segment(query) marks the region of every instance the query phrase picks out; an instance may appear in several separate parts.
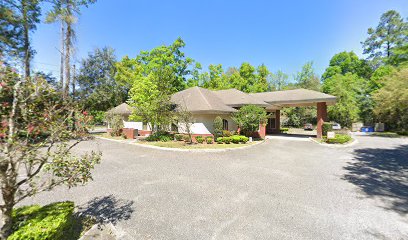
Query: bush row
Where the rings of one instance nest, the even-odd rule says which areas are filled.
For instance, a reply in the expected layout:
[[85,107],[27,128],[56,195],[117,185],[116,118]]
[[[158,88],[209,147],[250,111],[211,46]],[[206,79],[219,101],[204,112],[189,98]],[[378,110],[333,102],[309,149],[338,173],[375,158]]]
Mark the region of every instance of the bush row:
[[234,143],[238,144],[239,143],[245,143],[249,141],[249,138],[245,136],[237,135],[233,135],[229,137],[219,137],[216,139],[217,143],[223,143],[227,144]]

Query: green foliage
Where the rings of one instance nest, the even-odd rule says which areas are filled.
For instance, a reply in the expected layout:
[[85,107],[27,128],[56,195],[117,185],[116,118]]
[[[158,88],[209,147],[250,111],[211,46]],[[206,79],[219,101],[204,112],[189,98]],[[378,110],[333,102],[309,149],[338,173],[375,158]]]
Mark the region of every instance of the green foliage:
[[202,143],[203,143],[205,139],[201,136],[196,136],[195,138],[197,142],[201,144]]
[[123,84],[127,84],[131,86],[129,97],[129,104],[135,108],[134,115],[140,116],[144,122],[148,122],[159,128],[164,128],[172,123],[175,107],[170,100],[172,94],[185,88],[186,78],[191,72],[190,67],[194,61],[190,58],[186,58],[181,50],[186,44],[179,38],[171,46],[162,46],[155,48],[150,51],[142,51],[134,60],[126,57],[116,64],[117,72],[115,76],[116,81]]
[[339,123],[344,126],[350,127],[353,122],[359,119],[360,108],[361,98],[364,97],[364,93],[359,92],[365,88],[366,81],[355,74],[348,73],[345,75],[338,74],[330,78],[326,79],[324,83],[323,88],[325,92],[333,95],[337,97],[337,101],[335,105],[328,107],[328,114],[330,119]]
[[219,116],[218,116],[214,119],[213,126],[214,130],[214,134],[215,138],[222,136],[223,130],[223,125],[222,118]]
[[206,139],[206,143],[208,144],[212,144],[214,140],[214,138],[210,136],[207,136]]
[[79,89],[77,93],[80,103],[83,107],[85,109],[93,111],[105,111],[126,101],[128,89],[128,87],[117,83],[114,78],[116,71],[115,62],[116,64],[116,57],[113,48],[105,47],[101,49],[97,48],[92,52],[88,53],[88,57],[82,60],[79,74],[77,78]]
[[404,45],[407,41],[408,23],[401,17],[399,13],[394,10],[390,10],[381,15],[380,21],[378,25],[375,29],[371,28],[368,29],[368,33],[369,37],[362,43],[364,49],[363,53],[368,54],[368,58],[378,62],[387,62],[392,55],[393,57],[393,51],[396,47],[400,47]]
[[69,232],[68,231],[72,224],[73,218],[74,204],[71,202],[61,202],[59,203],[55,203],[41,207],[38,205],[27,206],[18,208],[14,210],[12,215],[14,224],[12,228],[14,232],[6,239],[13,240],[19,240],[28,239],[37,240],[68,239]]
[[281,126],[280,131],[281,133],[285,133],[289,131],[289,128],[282,128]]
[[328,122],[324,122],[322,126],[322,134],[323,136],[327,136],[327,132],[332,131],[332,124]]
[[245,143],[249,141],[249,138],[245,136],[237,135],[231,135],[233,136],[225,137],[218,137],[216,140],[216,142],[220,144],[223,143],[228,144],[233,143],[237,144],[241,143]]
[[173,136],[168,132],[162,131],[158,131],[154,133],[145,138],[146,141],[156,141],[167,142],[172,140],[173,138]]
[[233,135],[231,132],[232,131],[227,130],[223,130],[222,132],[222,136],[225,137],[229,137]]
[[359,59],[357,55],[353,52],[348,52],[344,51],[334,55],[331,59],[329,65],[326,69],[322,76],[323,81],[336,75],[339,74],[345,75],[347,73],[357,74],[359,77],[369,78],[372,72],[370,67],[365,60]]
[[112,135],[110,136],[121,136],[123,127],[124,127],[123,121],[123,117],[121,115],[113,114],[107,114],[106,119],[111,130],[110,134]]
[[182,141],[183,139],[183,135],[181,134],[175,134],[175,140],[178,141]]
[[283,114],[286,118],[286,121],[282,124],[286,126],[299,127],[303,127],[303,124],[308,123],[315,123],[316,121],[317,116],[316,107],[289,107],[283,109]]
[[318,91],[320,90],[320,80],[314,72],[313,63],[314,62],[310,61],[303,65],[302,70],[295,75],[294,78],[297,87]]
[[189,135],[183,135],[183,141],[191,143],[192,139],[193,138]]
[[405,67],[383,78],[384,86],[375,93],[373,97],[376,102],[374,112],[379,120],[385,123],[386,127],[391,130],[395,130],[399,131],[404,132],[408,131],[408,67]]
[[268,89],[270,91],[275,90],[279,91],[283,90],[286,85],[287,87],[288,81],[288,75],[284,73],[280,70],[279,69],[276,73],[272,73],[271,76],[271,83]]
[[351,136],[344,134],[337,134],[336,133],[335,138],[330,139],[324,138],[326,143],[333,144],[344,144],[350,142],[352,140]]
[[265,109],[261,107],[253,105],[247,105],[242,107],[237,111],[239,112],[234,113],[232,117],[233,119],[241,129],[242,133],[249,135],[259,129],[259,124],[262,123],[266,123],[268,116]]
[[101,125],[104,124],[106,117],[106,112],[104,111],[99,111],[93,110],[95,111],[90,111],[89,113],[93,118],[93,124],[97,125]]

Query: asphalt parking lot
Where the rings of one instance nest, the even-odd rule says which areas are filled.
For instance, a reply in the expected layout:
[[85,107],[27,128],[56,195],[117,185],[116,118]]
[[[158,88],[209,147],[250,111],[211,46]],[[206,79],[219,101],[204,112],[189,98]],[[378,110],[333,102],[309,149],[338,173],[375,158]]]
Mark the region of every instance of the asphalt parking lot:
[[43,193],[22,203],[27,204],[37,203],[44,204],[56,201],[73,200],[79,207],[79,211],[97,217],[100,221],[111,222],[124,234],[132,239],[408,239],[408,138],[358,137],[359,143],[347,148],[329,148],[312,142],[281,139],[269,139],[264,143],[245,149],[213,153],[185,152],[175,152],[144,148],[139,146],[98,139],[79,145],[78,152],[98,149],[103,152],[103,162],[94,169],[94,180],[85,186],[69,189],[62,187]]

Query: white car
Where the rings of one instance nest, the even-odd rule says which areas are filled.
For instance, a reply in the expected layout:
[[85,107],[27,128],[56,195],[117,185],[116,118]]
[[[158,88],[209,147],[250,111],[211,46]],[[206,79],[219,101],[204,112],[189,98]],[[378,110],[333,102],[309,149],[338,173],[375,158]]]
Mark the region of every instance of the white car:
[[332,125],[332,129],[335,130],[340,130],[341,129],[341,125],[337,123],[333,123]]

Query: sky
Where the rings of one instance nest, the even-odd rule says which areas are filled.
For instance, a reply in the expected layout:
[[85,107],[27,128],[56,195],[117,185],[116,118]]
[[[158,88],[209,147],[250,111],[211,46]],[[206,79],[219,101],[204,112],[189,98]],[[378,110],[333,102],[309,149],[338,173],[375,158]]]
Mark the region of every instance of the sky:
[[[164,1],[150,0],[99,0],[94,4],[82,9],[76,26],[77,36],[75,51],[75,61],[78,66],[81,59],[85,58],[93,49],[108,46],[114,48],[119,61],[124,56],[135,57],[142,50],[149,50],[160,45],[169,45],[180,36],[186,42],[185,55],[201,63],[206,71],[209,64],[222,64],[225,69],[234,66],[238,67],[244,61],[256,66],[264,63],[273,73],[280,69],[291,77],[308,61],[313,61],[316,73],[321,75],[329,63],[330,58],[335,54],[344,51],[353,51],[363,58],[361,44],[367,37],[367,29],[378,25],[381,14],[391,9],[396,10],[407,20],[408,14],[408,0],[317,0],[267,1],[255,0],[247,1],[207,0],[203,1],[181,0]],[[34,48],[37,52],[33,61],[34,69],[52,73],[59,77],[59,50],[60,40],[59,25],[41,23],[32,35]],[[46,4],[42,7],[46,11],[50,6]]]

